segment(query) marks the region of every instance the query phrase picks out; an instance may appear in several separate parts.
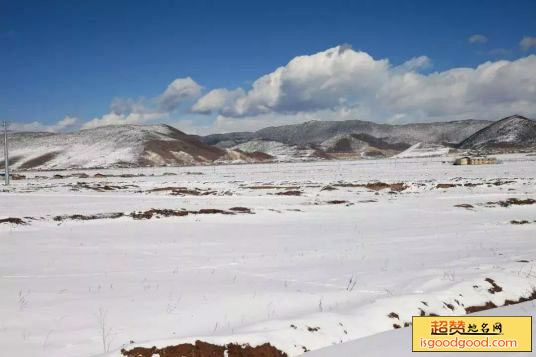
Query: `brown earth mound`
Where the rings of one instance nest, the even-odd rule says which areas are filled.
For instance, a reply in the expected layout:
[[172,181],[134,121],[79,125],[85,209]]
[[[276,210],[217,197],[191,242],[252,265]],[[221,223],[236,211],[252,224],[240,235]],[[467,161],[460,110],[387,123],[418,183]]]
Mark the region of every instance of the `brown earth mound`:
[[457,186],[456,184],[440,183],[441,184],[437,184],[436,187],[438,189],[452,188]]
[[284,191],[275,193],[275,195],[286,196],[299,196],[303,193],[301,191],[293,190],[289,191]]
[[536,204],[536,200],[530,198],[524,199],[510,198],[504,201],[491,202],[487,202],[487,205],[490,206],[498,205],[502,207],[508,207],[514,205],[529,205]]
[[0,220],[0,224],[4,223],[8,223],[22,225],[26,224],[22,219],[14,217],[7,217],[9,218],[1,219]]
[[120,212],[114,212],[112,213],[105,213],[90,215],[86,215],[78,214],[70,215],[56,216],[52,219],[59,222],[67,220],[86,220],[109,219],[114,219],[119,218],[124,216],[124,214]]
[[197,188],[189,189],[185,187],[162,187],[160,188],[156,188],[146,191],[149,192],[157,192],[170,191],[171,196],[172,195],[188,195],[197,196],[214,195],[218,193],[215,191],[209,190],[205,190]]
[[159,217],[186,216],[189,212],[185,210],[162,209],[161,209],[149,209],[151,210],[130,213],[130,217],[134,219],[150,219],[154,216]]
[[129,357],[152,357],[157,355],[161,357],[222,357],[226,356],[231,357],[287,357],[286,353],[280,351],[268,343],[256,347],[252,347],[248,345],[230,344],[223,346],[212,344],[197,340],[194,344],[181,344],[173,346],[168,346],[160,349],[155,347],[148,348],[136,347],[131,350],[121,349],[121,355]]
[[409,187],[403,183],[395,183],[389,184],[382,182],[371,182],[366,184],[348,183],[340,183],[334,184],[331,186],[344,187],[360,187],[369,189],[374,191],[378,191],[389,188],[392,191],[399,192],[403,191]]

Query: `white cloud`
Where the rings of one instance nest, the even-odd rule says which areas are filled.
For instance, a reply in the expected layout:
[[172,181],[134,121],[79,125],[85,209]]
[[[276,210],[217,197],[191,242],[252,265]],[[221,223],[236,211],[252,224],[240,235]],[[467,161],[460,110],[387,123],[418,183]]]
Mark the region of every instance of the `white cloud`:
[[525,35],[521,41],[520,40],[520,45],[523,50],[528,51],[530,48],[535,47],[536,47],[536,37],[526,36]]
[[[516,113],[532,117],[536,116],[536,55],[531,55],[512,61],[503,60],[486,62],[474,68],[454,68],[439,72],[421,71],[430,68],[431,60],[426,56],[414,57],[399,65],[393,65],[386,59],[376,59],[362,51],[357,51],[347,46],[339,46],[315,54],[296,57],[287,64],[255,80],[248,90],[240,88],[234,89],[221,88],[210,90],[190,106],[190,113],[186,113],[186,105],[201,94],[201,86],[188,77],[174,80],[162,94],[148,99],[137,99],[121,98],[112,100],[109,113],[85,123],[83,128],[117,124],[141,124],[159,121],[177,123],[186,128],[186,132],[202,133],[235,130],[252,130],[267,126],[301,122],[309,120],[333,120],[356,119],[395,123],[420,122],[474,118],[495,119]],[[201,115],[186,117],[193,112],[212,115]]]
[[82,125],[82,129],[89,129],[97,127],[113,125],[134,124],[142,124],[158,120],[162,120],[168,117],[168,113],[156,112],[150,112],[144,113],[134,112],[126,114],[110,112],[98,118],[94,118],[87,122]]
[[44,132],[59,132],[71,128],[79,122],[78,118],[73,117],[69,116],[65,116],[64,118],[53,124],[44,124],[40,122],[35,121],[30,123],[13,123],[9,125],[9,130],[18,131]]
[[405,72],[408,71],[416,71],[429,68],[432,67],[432,63],[429,57],[425,56],[418,56],[420,57],[415,57],[405,62],[401,65],[397,67],[394,68],[394,70],[401,70]]
[[159,120],[161,121],[169,119],[170,115],[179,108],[180,104],[197,96],[201,93],[201,86],[195,82],[191,77],[179,78],[171,82],[163,93],[153,98],[135,100],[131,98],[114,98],[110,105],[110,112],[100,117],[96,117],[82,125],[82,129],[88,129],[103,126],[129,124],[145,124]]
[[157,99],[159,107],[162,111],[171,112],[177,109],[178,105],[184,101],[193,97],[198,96],[201,92],[202,87],[189,77],[185,78],[179,78],[170,83],[167,88]]
[[240,88],[234,90],[230,90],[223,88],[212,90],[202,97],[192,106],[191,111],[198,113],[210,113],[214,111],[221,110],[223,111],[230,110],[229,106],[238,98],[245,94],[244,90]]
[[387,79],[389,64],[387,60],[375,60],[365,52],[357,52],[345,46],[339,46],[310,56],[300,56],[293,59],[285,66],[278,68],[273,72],[261,77],[254,82],[250,90],[236,99],[232,105],[218,108],[222,115],[238,117],[274,112],[285,113],[293,113],[331,108],[350,100],[356,96],[364,97],[373,94],[370,89],[378,88]]
[[[212,91],[195,104],[193,108],[204,107],[220,114],[222,118],[246,118],[250,120],[257,116],[271,114],[288,118],[306,113],[320,113],[327,110],[337,112],[342,108],[357,110],[361,115],[353,118],[380,122],[393,121],[429,121],[463,119],[470,117],[483,118],[497,118],[514,113],[536,115],[536,56],[529,56],[513,61],[486,62],[475,68],[454,68],[446,71],[423,74],[417,71],[430,65],[430,59],[425,56],[416,57],[398,66],[392,66],[387,59],[376,60],[366,53],[341,46],[311,55],[296,57],[287,64],[256,80],[249,91],[245,91],[229,102],[229,98],[222,99],[220,94],[227,93],[224,88]],[[203,106],[205,100],[211,104]],[[210,96],[218,98],[209,101]]]
[[488,39],[486,36],[479,34],[473,34],[475,35],[471,35],[468,39],[469,43],[479,43],[484,44],[482,43],[487,43]]

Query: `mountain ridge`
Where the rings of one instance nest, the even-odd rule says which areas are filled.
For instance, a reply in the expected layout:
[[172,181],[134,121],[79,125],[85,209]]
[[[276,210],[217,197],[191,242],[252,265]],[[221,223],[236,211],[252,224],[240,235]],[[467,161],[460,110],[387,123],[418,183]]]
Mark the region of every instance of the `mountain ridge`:
[[489,149],[512,148],[524,148],[532,146],[536,146],[536,121],[517,114],[502,119],[476,132],[461,142],[458,147],[464,149]]
[[473,133],[489,125],[494,122],[486,120],[467,119],[447,122],[399,124],[381,124],[358,120],[332,121],[316,121],[263,128],[254,132],[235,132],[220,134],[213,134],[200,137],[202,142],[223,147],[230,147],[247,141],[256,139],[280,142],[293,145],[316,145],[338,134],[366,134],[385,141],[392,144],[397,143],[404,143],[409,146],[419,142],[444,143],[459,143]]

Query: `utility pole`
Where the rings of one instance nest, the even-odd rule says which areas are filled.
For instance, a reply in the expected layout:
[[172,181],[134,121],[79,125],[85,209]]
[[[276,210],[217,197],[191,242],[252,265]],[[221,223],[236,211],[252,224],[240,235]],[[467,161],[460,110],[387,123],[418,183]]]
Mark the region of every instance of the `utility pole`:
[[3,122],[4,128],[4,155],[5,159],[4,163],[5,169],[5,185],[9,185],[10,181],[9,172],[9,160],[8,147],[8,143],[7,138],[8,140],[7,131],[7,125],[6,121]]

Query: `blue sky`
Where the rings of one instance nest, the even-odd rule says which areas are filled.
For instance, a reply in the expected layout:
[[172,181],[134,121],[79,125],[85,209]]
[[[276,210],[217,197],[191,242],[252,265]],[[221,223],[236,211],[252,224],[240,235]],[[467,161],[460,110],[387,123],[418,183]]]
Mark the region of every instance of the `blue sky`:
[[[351,45],[354,52],[363,51],[375,60],[388,59],[390,67],[396,67],[415,57],[427,56],[427,65],[414,70],[423,75],[463,67],[474,68],[487,61],[530,59],[536,48],[536,1],[272,1],[3,1],[0,9],[0,35],[2,79],[0,89],[0,118],[22,125],[35,122],[45,125],[53,125],[67,116],[77,119],[77,126],[108,113],[114,98],[128,98],[144,107],[143,112],[157,111],[158,98],[175,79],[189,77],[199,86],[173,112],[136,119],[133,123],[166,122],[184,124],[185,129],[226,130],[225,126],[214,127],[214,121],[233,120],[230,129],[253,128],[267,124],[293,122],[313,117],[315,112],[323,113],[320,118],[336,119],[343,102],[362,119],[389,121],[382,116],[406,116],[405,121],[424,120],[435,115],[436,109],[421,111],[398,107],[379,113],[376,105],[364,105],[365,98],[350,88],[348,98],[336,92],[338,105],[314,103],[309,109],[312,100],[303,101],[303,92],[284,93],[286,98],[296,98],[297,104],[263,104],[261,109],[239,111],[214,107],[209,113],[192,113],[189,107],[214,88],[242,88],[246,96],[254,81],[286,64],[297,56],[314,55],[343,44]],[[519,109],[530,115],[530,105],[525,98],[513,98],[511,109]],[[473,114],[474,108],[463,107],[436,118],[443,118]],[[532,63],[522,65],[534,76]],[[352,72],[357,83],[361,73]],[[250,101],[247,108],[261,105]],[[286,89],[287,77],[279,89]],[[340,83],[340,88],[347,88],[347,83]]]

